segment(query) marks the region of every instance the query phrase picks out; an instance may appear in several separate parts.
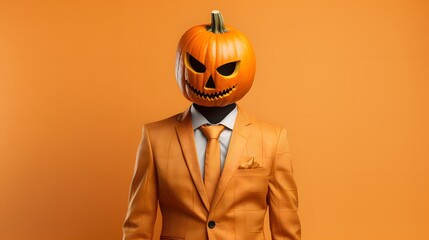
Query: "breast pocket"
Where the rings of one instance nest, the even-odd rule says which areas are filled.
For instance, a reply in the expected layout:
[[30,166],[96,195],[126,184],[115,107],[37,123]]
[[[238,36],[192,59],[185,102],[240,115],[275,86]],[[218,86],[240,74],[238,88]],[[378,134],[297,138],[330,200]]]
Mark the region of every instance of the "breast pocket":
[[248,176],[250,177],[256,175],[264,176],[268,176],[269,174],[269,170],[265,168],[256,168],[254,169],[237,169],[236,173],[234,174],[237,176]]
[[271,162],[272,162],[271,157],[244,157],[240,162],[235,173],[236,176],[247,176],[258,175],[267,176],[270,174],[270,170]]

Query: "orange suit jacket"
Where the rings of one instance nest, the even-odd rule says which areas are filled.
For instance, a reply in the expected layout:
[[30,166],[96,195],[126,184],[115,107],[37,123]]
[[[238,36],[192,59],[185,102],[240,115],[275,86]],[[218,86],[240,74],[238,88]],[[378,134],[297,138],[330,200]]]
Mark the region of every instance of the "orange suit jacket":
[[197,159],[190,110],[167,119],[145,125],[142,140],[139,146],[133,179],[131,185],[128,210],[123,227],[123,240],[133,240],[152,239],[158,204],[162,214],[162,224],[161,239],[189,239],[193,240],[214,239],[238,239],[248,240],[270,238],[264,235],[264,217],[268,210],[272,239],[296,240],[300,238],[300,223],[297,212],[298,201],[296,185],[292,175],[292,168],[286,134],[284,129],[256,120],[239,107],[237,116],[223,170],[212,203],[208,200]]

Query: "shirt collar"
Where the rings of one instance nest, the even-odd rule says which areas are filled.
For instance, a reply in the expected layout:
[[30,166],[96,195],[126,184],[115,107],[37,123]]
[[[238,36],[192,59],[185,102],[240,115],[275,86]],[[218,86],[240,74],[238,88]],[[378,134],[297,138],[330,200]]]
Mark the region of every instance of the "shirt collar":
[[[194,130],[205,124],[211,124],[192,104],[190,109],[191,113],[192,121],[192,126]],[[222,121],[217,124],[218,125],[223,125],[231,130],[233,130],[238,111],[236,106]]]

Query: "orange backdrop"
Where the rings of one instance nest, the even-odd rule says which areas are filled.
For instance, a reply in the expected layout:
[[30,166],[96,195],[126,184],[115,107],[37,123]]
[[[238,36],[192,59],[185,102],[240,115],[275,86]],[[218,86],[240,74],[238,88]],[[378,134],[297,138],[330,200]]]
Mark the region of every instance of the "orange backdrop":
[[181,95],[174,78],[175,51],[180,37],[191,26],[209,22],[211,9],[221,9],[227,23],[242,31],[253,43],[257,59],[257,71],[253,89],[239,104],[252,114],[288,128],[295,172],[299,188],[303,238],[309,240],[429,240],[429,3],[423,0],[277,1],[178,1],[42,0],[38,1],[2,0],[0,4],[0,239],[15,240],[67,240],[120,239],[122,223],[126,212],[128,191],[143,123],[160,119],[184,110],[190,104]]

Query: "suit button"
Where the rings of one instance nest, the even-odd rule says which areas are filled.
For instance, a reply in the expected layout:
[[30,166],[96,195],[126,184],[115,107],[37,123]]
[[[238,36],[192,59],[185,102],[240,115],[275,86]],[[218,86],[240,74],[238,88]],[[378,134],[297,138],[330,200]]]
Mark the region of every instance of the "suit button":
[[209,221],[208,223],[208,227],[211,229],[213,229],[216,225],[217,224],[213,221]]

